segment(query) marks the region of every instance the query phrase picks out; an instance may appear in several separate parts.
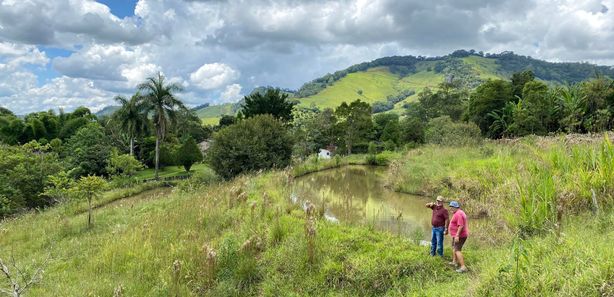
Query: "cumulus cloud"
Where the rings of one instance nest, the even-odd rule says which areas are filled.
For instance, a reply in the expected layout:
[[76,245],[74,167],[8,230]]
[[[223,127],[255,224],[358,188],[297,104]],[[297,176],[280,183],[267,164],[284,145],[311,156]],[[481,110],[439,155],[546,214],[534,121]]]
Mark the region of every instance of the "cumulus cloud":
[[240,75],[238,71],[227,65],[222,63],[213,63],[209,64],[204,64],[198,69],[194,72],[190,74],[190,80],[198,87],[205,90],[209,90],[219,88],[224,86],[238,79]]
[[86,106],[96,111],[108,105],[113,103],[113,94],[99,89],[92,80],[72,78],[64,76],[55,78],[40,87],[35,87],[29,88],[22,93],[9,96],[0,97],[0,102],[9,107],[18,114],[21,114],[32,111],[32,106],[36,106],[37,110],[41,110],[62,108],[67,110],[71,110],[81,106]]
[[220,98],[222,103],[234,103],[240,100],[243,96],[241,93],[242,88],[241,85],[237,84],[231,84],[233,85],[228,85],[222,93]]
[[[188,103],[231,102],[258,85],[270,85],[293,88],[322,75],[362,62],[389,55],[443,55],[460,48],[489,52],[511,51],[553,61],[584,61],[614,65],[614,0],[507,0],[501,1],[471,0],[405,1],[385,0],[138,0],[132,17],[118,18],[105,5],[89,0],[26,1],[0,0],[0,69],[13,75],[0,72],[0,103],[14,109],[12,98],[29,97],[28,90],[62,85],[58,82],[37,78],[31,67],[48,67],[49,59],[38,46],[51,45],[72,51],[69,57],[52,57],[52,65],[64,83],[68,100],[56,95],[53,100],[60,106],[82,97],[69,94],[99,92],[95,96],[110,96],[134,92],[134,86],[148,76],[160,70],[187,89],[182,96]],[[43,109],[46,104],[28,106],[33,110]]]
[[52,1],[40,0],[19,1],[11,0],[2,0],[0,4],[0,38],[28,44],[48,44],[68,46],[81,42],[94,41],[106,43],[123,42],[134,44],[140,44],[150,40],[154,35],[144,30],[135,18],[128,18],[120,19],[113,15],[107,6],[91,0],[56,0]]

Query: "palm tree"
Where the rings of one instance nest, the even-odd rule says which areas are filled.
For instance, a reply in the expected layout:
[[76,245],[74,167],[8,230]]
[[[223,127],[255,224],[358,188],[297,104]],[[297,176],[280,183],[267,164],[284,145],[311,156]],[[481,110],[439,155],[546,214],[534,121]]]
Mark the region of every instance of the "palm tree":
[[130,155],[134,156],[134,141],[137,136],[142,134],[147,130],[148,122],[147,116],[144,112],[144,105],[140,97],[141,97],[139,92],[132,96],[130,100],[129,100],[122,96],[118,96],[114,98],[117,102],[121,104],[121,108],[113,114],[113,118],[118,121],[121,128],[129,137],[129,145]]
[[160,72],[156,77],[150,77],[143,83],[138,86],[138,89],[144,93],[141,97],[144,107],[145,114],[151,115],[156,131],[155,162],[155,178],[158,179],[159,162],[160,142],[163,141],[167,128],[169,124],[175,123],[176,119],[176,112],[181,109],[185,110],[187,109],[181,101],[175,97],[174,93],[182,90],[181,86],[173,83],[169,84],[165,84],[165,78]]

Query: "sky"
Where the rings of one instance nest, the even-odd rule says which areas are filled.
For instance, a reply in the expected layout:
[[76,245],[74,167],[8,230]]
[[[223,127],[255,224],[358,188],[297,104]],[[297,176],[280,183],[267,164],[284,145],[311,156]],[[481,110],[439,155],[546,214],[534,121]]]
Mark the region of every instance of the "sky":
[[354,64],[390,55],[414,55],[431,56],[444,55],[460,48],[493,53],[509,51],[551,61],[581,61],[614,66],[614,0],[539,1],[535,0],[433,0],[205,0],[0,0],[0,106],[6,107],[18,114],[60,108],[69,111],[79,106],[86,106],[95,111],[113,103],[114,96],[134,94],[137,84],[160,71],[171,82],[180,84],[185,90],[177,96],[189,105],[216,104],[238,101],[258,85],[297,89],[305,82]]

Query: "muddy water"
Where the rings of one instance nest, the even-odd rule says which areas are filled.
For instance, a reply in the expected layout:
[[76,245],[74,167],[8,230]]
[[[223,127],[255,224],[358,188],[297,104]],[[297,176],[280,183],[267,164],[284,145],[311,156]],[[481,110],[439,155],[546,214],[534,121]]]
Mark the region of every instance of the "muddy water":
[[296,179],[292,197],[298,204],[307,200],[314,202],[317,206],[324,205],[326,218],[331,221],[337,221],[341,223],[372,225],[377,229],[417,239],[430,239],[430,221],[431,211],[424,206],[429,200],[423,197],[397,193],[384,187],[386,168],[382,167],[358,166],[349,166],[341,168],[323,171],[310,174]]

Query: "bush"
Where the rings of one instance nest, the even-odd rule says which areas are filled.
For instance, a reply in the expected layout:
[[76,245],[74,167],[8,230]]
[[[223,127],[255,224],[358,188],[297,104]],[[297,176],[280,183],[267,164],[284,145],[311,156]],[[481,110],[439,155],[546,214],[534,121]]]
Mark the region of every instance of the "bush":
[[214,135],[213,143],[208,152],[207,157],[213,169],[222,177],[228,179],[244,172],[256,171],[261,169],[278,168],[284,168],[290,164],[293,144],[292,139],[284,125],[270,115],[258,115],[225,128]]
[[32,150],[25,147],[4,146],[0,144],[0,217],[16,212],[21,209],[43,207],[52,203],[53,199],[42,194],[44,190],[46,180],[49,176],[58,172],[62,169],[62,165],[58,159],[57,154],[36,150]]
[[178,163],[182,165],[187,172],[189,172],[193,164],[197,162],[202,161],[203,157],[200,149],[193,138],[189,137],[183,145],[178,149],[176,158]]
[[425,134],[425,139],[427,143],[452,146],[476,145],[481,142],[480,130],[478,126],[472,123],[454,122],[447,115],[442,117],[435,118],[428,122]]

